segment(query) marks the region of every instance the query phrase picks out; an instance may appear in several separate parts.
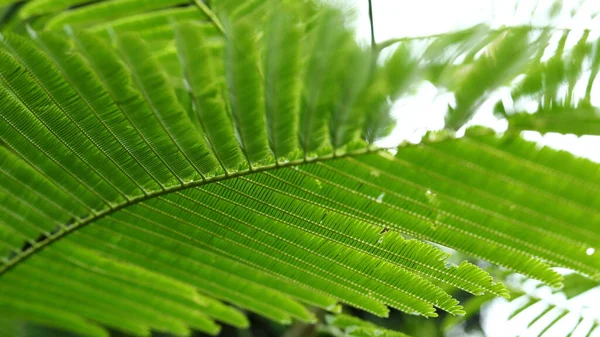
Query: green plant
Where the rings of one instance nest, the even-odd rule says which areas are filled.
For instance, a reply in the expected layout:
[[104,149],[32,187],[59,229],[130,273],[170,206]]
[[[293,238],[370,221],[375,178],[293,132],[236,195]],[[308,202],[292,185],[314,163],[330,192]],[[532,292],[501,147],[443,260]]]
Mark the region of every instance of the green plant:
[[[449,289],[456,288],[477,296],[508,297],[509,290],[478,265],[465,261],[455,265],[447,261],[449,254],[429,242],[448,247],[559,288],[563,278],[553,267],[567,267],[597,282],[600,278],[600,255],[585,252],[599,249],[598,164],[524,141],[511,129],[503,136],[482,128],[470,128],[460,139],[451,131],[461,129],[491,90],[507,84],[523,72],[534,78],[542,61],[535,57],[547,44],[544,38],[534,41],[535,28],[522,27],[493,30],[481,27],[426,39],[428,50],[418,56],[410,41],[399,41],[391,56],[378,63],[379,49],[359,46],[340,11],[309,2],[219,1],[210,7],[199,1],[103,1],[64,11],[88,1],[36,0],[9,6],[0,41],[0,201],[0,312],[4,319],[33,321],[88,336],[107,336],[104,326],[136,335],[147,335],[152,330],[186,336],[192,329],[216,335],[220,329],[216,321],[244,329],[249,323],[240,308],[281,323],[318,321],[308,306],[339,314],[342,303],[384,317],[391,307],[409,314],[436,317],[438,309],[457,316],[466,313]],[[391,102],[406,95],[425,78],[456,93],[457,102],[447,115],[447,131],[431,134],[419,144],[401,144],[395,149],[378,149],[377,142],[392,131]],[[582,63],[595,48],[581,48],[567,60]],[[369,336],[375,328],[358,324],[351,334]]]

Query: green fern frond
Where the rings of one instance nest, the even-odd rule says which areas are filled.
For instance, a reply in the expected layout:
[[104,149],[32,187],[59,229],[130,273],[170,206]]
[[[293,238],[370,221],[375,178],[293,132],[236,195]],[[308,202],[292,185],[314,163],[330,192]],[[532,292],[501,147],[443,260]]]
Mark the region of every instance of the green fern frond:
[[[225,1],[218,18],[226,34],[218,36],[203,23],[168,20],[143,13],[151,7],[129,7],[115,29],[78,30],[97,9],[134,4],[128,0],[93,4],[52,18],[49,26],[74,25],[63,33],[29,31],[30,38],[7,33],[0,37],[0,176],[0,253],[0,313],[92,336],[107,335],[95,323],[143,336],[154,330],[187,336],[191,328],[216,335],[219,322],[240,327],[249,325],[243,314],[223,301],[282,323],[316,321],[307,305],[335,312],[340,302],[386,317],[389,308],[433,318],[439,309],[458,316],[466,311],[440,284],[449,285],[477,295],[508,297],[508,289],[473,263],[449,264],[448,254],[427,242],[448,246],[559,288],[563,277],[551,268],[562,266],[600,280],[600,257],[586,254],[589,247],[598,250],[599,199],[594,197],[600,185],[597,164],[535,145],[513,136],[497,136],[487,131],[469,129],[464,138],[430,136],[418,145],[400,145],[395,156],[373,144],[391,131],[390,102],[410,91],[412,85],[429,74],[404,44],[384,62],[374,63],[370,49],[358,46],[338,12],[328,8],[316,14],[296,3],[270,10],[252,3],[230,9]],[[519,72],[503,62],[510,37],[524,45],[526,32],[508,31],[493,56],[474,59],[475,64],[502,71],[507,78]],[[151,21],[169,28],[159,49],[143,37]],[[462,78],[458,91],[472,93],[480,75]],[[505,78],[486,81],[485,89],[504,83]],[[354,333],[370,334],[374,328],[362,326]],[[473,108],[478,103],[469,98],[460,103]],[[290,19],[291,25],[281,21],[280,15]],[[283,44],[295,45],[282,51]]]

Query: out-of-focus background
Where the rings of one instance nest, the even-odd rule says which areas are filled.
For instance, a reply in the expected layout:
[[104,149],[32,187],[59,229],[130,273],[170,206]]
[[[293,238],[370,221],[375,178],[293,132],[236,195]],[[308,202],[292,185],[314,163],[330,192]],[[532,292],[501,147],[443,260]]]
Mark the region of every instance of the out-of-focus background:
[[[568,28],[578,30],[591,29],[590,38],[600,36],[600,1],[590,0],[564,0],[559,9],[553,0],[458,0],[454,1],[438,0],[372,0],[373,13],[375,25],[375,38],[378,43],[393,38],[427,36],[467,28],[483,23],[495,28],[505,26],[531,25],[541,27]],[[388,143],[394,145],[400,138],[416,143],[427,130],[441,129],[448,104],[452,104],[452,94],[445,94],[439,91],[432,84],[423,84],[417,94],[396,103],[396,114],[399,122]],[[525,138],[559,149],[563,149],[591,159],[600,162],[600,136],[586,136],[580,137],[550,133],[543,136],[536,132],[525,132]],[[370,30],[367,0],[326,0],[353,11],[355,25],[360,39],[366,43],[370,42]],[[489,126],[499,131],[505,130],[507,126],[506,122],[495,117],[492,112],[493,105],[500,98],[504,100],[510,95],[507,87],[491,96],[487,103],[482,106],[470,125],[477,124]],[[600,85],[595,85],[592,100],[594,106],[600,105]],[[578,41],[575,35],[568,39],[567,44],[573,45]],[[562,31],[558,30],[554,42],[559,38]]]

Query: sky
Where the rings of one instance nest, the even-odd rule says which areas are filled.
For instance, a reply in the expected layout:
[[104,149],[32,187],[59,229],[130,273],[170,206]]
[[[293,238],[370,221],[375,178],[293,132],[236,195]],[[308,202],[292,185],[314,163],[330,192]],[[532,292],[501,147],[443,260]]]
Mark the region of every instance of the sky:
[[[597,37],[600,26],[600,15],[594,17],[594,13],[600,13],[600,0],[564,0],[562,12],[550,23],[547,14],[553,1],[547,0],[372,0],[375,25],[375,38],[378,42],[393,38],[423,36],[467,28],[480,23],[486,23],[491,26],[530,24],[537,26],[551,25],[558,28],[586,29],[597,29],[589,38]],[[423,84],[415,94],[394,104],[394,113],[399,122],[392,135],[380,145],[393,146],[404,140],[418,142],[425,132],[442,128],[447,103],[452,100],[452,94],[441,94],[432,84]],[[482,323],[487,337],[535,337],[559,313],[554,311],[530,328],[525,328],[528,322],[545,308],[541,305],[533,306],[519,317],[508,322],[508,317],[517,305],[522,304],[523,299],[508,303],[503,300],[496,300],[485,308]],[[526,131],[521,135],[527,139],[552,148],[570,151],[576,155],[600,162],[600,137],[551,134],[542,135],[536,132]],[[577,311],[582,310],[586,317],[600,317],[600,311],[597,304],[600,300],[600,288],[567,302],[559,295],[550,297],[553,303]],[[367,43],[370,39],[370,32],[367,0],[330,0],[356,9],[355,23],[359,39]],[[492,107],[496,100],[509,93],[506,88],[479,109],[471,124],[485,125],[501,132],[507,128],[507,123],[493,116]],[[564,337],[576,322],[576,316],[568,315],[542,336],[546,337]],[[593,104],[600,107],[600,80],[596,80],[593,93]],[[586,329],[578,329],[571,337],[586,337]],[[539,292],[548,296],[548,289],[540,288]],[[575,15],[571,15],[572,8],[580,8]],[[589,327],[590,321],[584,321],[582,328]],[[600,337],[600,329],[592,336]]]

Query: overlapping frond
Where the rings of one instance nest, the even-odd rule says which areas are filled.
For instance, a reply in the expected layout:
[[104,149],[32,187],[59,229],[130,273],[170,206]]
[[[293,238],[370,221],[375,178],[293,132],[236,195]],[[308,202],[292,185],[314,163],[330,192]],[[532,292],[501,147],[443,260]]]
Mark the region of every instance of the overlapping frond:
[[[592,101],[594,86],[599,87],[596,80],[600,66],[600,41],[591,39],[589,29],[582,32],[572,31],[563,32],[555,48],[548,47],[547,53],[552,53],[548,60],[538,61],[516,85],[512,92],[512,100],[507,107],[500,101],[497,106],[497,112],[506,117],[514,130],[535,130],[543,133],[550,132],[569,133],[579,135],[589,134],[594,135],[600,134],[600,111],[597,103]],[[577,39],[573,46],[567,48],[567,41]]]
[[[432,135],[420,145],[401,145],[395,156],[372,145],[391,130],[390,100],[404,94],[428,73],[406,45],[401,45],[386,62],[375,62],[371,49],[358,46],[337,10],[294,11],[285,6],[269,11],[252,1],[241,7],[225,1],[217,19],[225,35],[216,34],[203,23],[182,23],[149,13],[143,16],[168,27],[165,48],[153,49],[154,40],[143,40],[145,29],[128,29],[142,24],[139,16],[120,19],[115,28],[79,31],[74,23],[86,21],[94,4],[49,20],[54,27],[71,22],[65,33],[28,31],[29,38],[5,33],[0,38],[0,175],[0,198],[0,312],[93,336],[107,335],[96,323],[143,336],[153,329],[185,336],[191,328],[214,334],[219,330],[216,321],[244,328],[248,323],[243,315],[223,301],[283,323],[316,320],[306,305],[336,312],[342,302],[384,317],[390,308],[434,318],[437,308],[459,316],[465,311],[439,284],[443,283],[477,295],[508,296],[508,289],[472,263],[449,264],[448,254],[424,240],[451,247],[558,287],[562,277],[550,267],[567,267],[599,280],[600,257],[586,254],[590,248],[598,250],[599,200],[594,196],[600,186],[597,165],[550,149],[539,149],[517,137],[500,137],[473,129],[463,140]],[[131,2],[120,1],[109,6],[125,6]],[[283,50],[282,43],[295,45]]]
[[[594,99],[596,78],[600,67],[600,56],[597,37],[589,30],[571,30],[555,31],[547,28],[517,27],[492,30],[484,24],[460,31],[428,38],[423,36],[419,41],[431,41],[425,49],[423,71],[425,78],[440,89],[445,89],[453,93],[454,99],[449,105],[446,117],[446,128],[455,130],[465,125],[484,103],[507,88],[511,88],[511,97],[503,97],[496,105],[495,111],[499,116],[508,120],[512,130],[534,130],[544,132],[574,133],[578,135],[589,134],[598,134],[598,104]],[[385,48],[397,41],[407,40],[401,39],[382,42],[379,48]]]
[[513,301],[519,303],[510,314],[508,320],[514,320],[519,319],[523,321],[522,316],[526,316],[527,320],[523,322],[526,326],[526,330],[537,329],[539,337],[553,334],[553,328],[560,326],[569,326],[568,337],[576,334],[584,336],[591,336],[600,324],[598,316],[594,312],[593,308],[586,307],[590,302],[586,304],[577,303],[576,298],[585,296],[590,291],[599,286],[598,282],[589,279],[576,274],[570,274],[565,277],[564,289],[560,291],[555,290],[553,295],[544,294],[544,287],[539,285],[533,290],[524,291],[522,286],[512,286],[516,288],[513,292]]
[[449,102],[448,110],[445,119],[445,128],[456,131],[469,122],[479,109],[498,89],[510,85],[513,80],[527,71],[536,60],[535,56],[547,45],[550,34],[527,26],[504,28],[493,30],[482,24],[460,31],[451,33],[413,39],[409,38],[401,38],[383,42],[378,45],[378,49],[384,49],[399,41],[427,41],[426,47],[419,46],[412,49],[422,50],[421,69],[421,77],[433,84],[440,90],[446,90],[453,93],[454,98],[453,102]]
[[472,62],[468,62],[466,67],[458,67],[461,74],[457,74],[458,78],[452,84],[456,102],[454,107],[450,107],[446,119],[446,128],[457,129],[469,121],[481,105],[495,89],[507,85],[516,77],[527,69],[532,56],[547,43],[547,37],[542,34],[536,41],[530,41],[531,30],[526,27],[505,31],[489,43],[484,50],[486,54],[474,59]]

